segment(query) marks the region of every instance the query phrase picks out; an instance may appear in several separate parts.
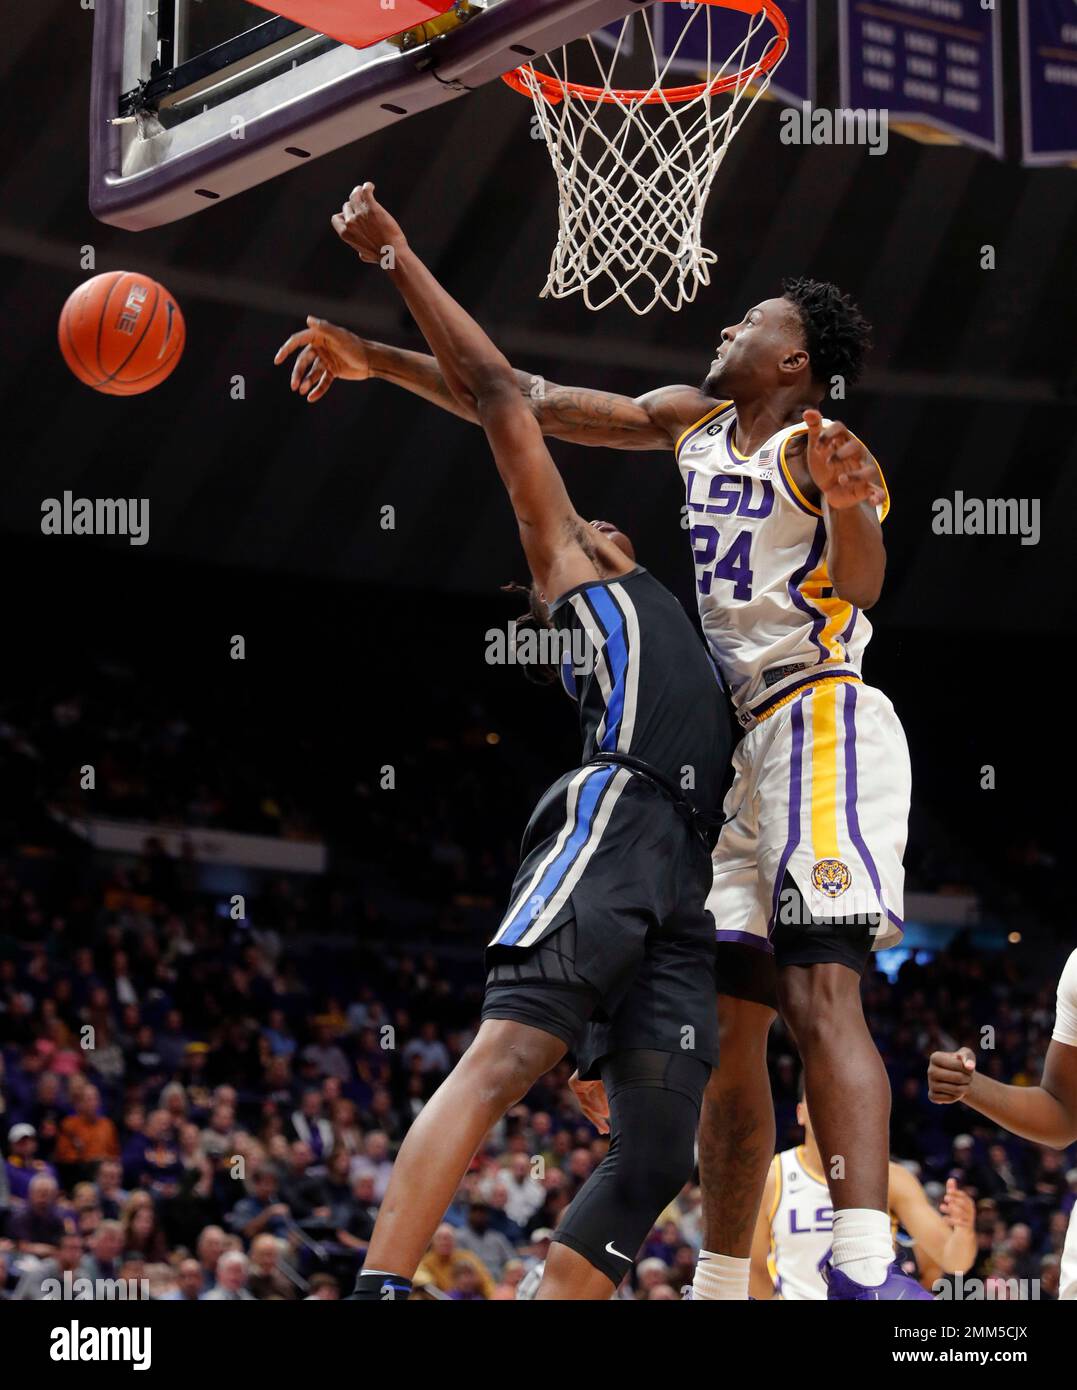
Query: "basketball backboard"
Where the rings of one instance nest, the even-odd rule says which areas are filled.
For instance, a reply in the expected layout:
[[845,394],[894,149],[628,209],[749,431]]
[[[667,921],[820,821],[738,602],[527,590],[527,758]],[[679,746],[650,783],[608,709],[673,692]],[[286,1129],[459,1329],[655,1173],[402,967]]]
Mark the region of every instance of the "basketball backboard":
[[[458,97],[543,52],[627,15],[650,0],[390,0],[281,0],[290,18],[241,0],[96,0],[90,120],[91,210],[103,221],[136,231],[180,219],[410,115]],[[327,27],[365,45],[357,48],[301,23],[302,14],[325,15]]]

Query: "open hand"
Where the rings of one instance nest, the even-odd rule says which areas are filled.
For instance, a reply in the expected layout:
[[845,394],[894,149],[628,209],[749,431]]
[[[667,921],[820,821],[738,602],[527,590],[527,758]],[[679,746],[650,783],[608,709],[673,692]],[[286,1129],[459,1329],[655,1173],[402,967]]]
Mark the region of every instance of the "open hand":
[[865,446],[840,422],[834,421],[823,429],[821,412],[813,409],[804,410],[804,420],[808,427],[807,463],[812,480],[831,508],[837,510],[854,507],[865,501],[878,508],[886,500],[878,468]]
[[953,1229],[973,1229],[976,1217],[976,1207],[971,1197],[959,1187],[955,1179],[951,1178],[947,1180],[945,1194],[940,1203],[940,1212]]
[[345,329],[313,316],[308,316],[306,329],[292,334],[275,355],[274,362],[280,366],[293,352],[299,352],[292,370],[290,385],[292,391],[306,397],[310,404],[322,399],[336,379],[358,381],[367,379],[371,375],[366,341]]

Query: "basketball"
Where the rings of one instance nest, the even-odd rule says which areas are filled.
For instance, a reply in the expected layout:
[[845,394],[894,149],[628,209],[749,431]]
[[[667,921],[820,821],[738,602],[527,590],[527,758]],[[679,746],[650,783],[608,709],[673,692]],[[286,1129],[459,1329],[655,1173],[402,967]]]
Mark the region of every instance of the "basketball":
[[80,381],[103,393],[124,396],[142,394],[159,385],[174,371],[185,346],[185,322],[180,308],[166,288],[152,278],[136,272],[112,271],[91,278],[70,294],[61,313],[58,331],[60,349],[69,368]]

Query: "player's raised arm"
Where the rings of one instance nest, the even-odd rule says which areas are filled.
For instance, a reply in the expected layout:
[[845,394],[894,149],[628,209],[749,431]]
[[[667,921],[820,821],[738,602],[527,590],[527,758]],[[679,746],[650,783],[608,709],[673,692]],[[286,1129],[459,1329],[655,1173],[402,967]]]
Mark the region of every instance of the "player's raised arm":
[[[340,236],[368,262],[383,264],[409,308],[436,357],[447,386],[460,404],[473,412],[484,428],[516,515],[524,548],[534,576],[541,585],[549,581],[555,568],[560,572],[567,551],[577,563],[582,553],[575,539],[585,525],[576,513],[535,418],[518,389],[510,363],[471,316],[449,295],[413,252],[398,224],[374,197],[372,184],[356,188],[332,223]],[[584,576],[569,579],[566,588]]]
[[965,1273],[972,1267],[977,1255],[975,1227],[976,1209],[970,1196],[961,1190],[954,1179],[948,1179],[940,1213],[932,1206],[921,1184],[913,1174],[899,1164],[891,1163],[889,1173],[889,1207],[917,1247],[946,1274]]
[[[511,369],[516,388],[545,435],[584,445],[637,450],[671,449],[682,432],[713,408],[714,402],[695,387],[684,385],[662,387],[637,398],[580,387],[558,385],[523,370]],[[277,352],[275,360],[278,365],[295,352],[290,387],[312,404],[322,399],[336,380],[358,381],[375,378],[395,384],[464,419],[478,423],[476,412],[453,394],[433,356],[364,339],[343,328],[311,316],[305,328],[292,335]]]
[[819,410],[805,410],[804,419],[808,427],[806,462],[812,480],[819,492],[827,531],[828,565],[835,594],[862,610],[872,607],[879,599],[885,574],[886,557],[877,510],[887,500],[878,466],[864,445],[839,421],[824,427]]

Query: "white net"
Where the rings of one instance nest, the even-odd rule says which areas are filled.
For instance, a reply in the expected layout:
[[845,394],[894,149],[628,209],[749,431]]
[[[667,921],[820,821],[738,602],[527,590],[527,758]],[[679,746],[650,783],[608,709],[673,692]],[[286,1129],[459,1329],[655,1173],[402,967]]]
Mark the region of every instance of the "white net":
[[[745,38],[723,59],[713,49],[712,4],[668,5],[680,35],[658,47],[652,10],[624,19],[612,37],[588,37],[519,69],[513,76],[534,100],[538,125],[546,142],[558,183],[558,234],[542,296],[560,298],[580,292],[589,308],[598,310],[621,298],[639,315],[647,314],[660,300],[674,311],[693,300],[700,285],[707,285],[715,254],[702,244],[702,220],[707,197],[731,141],[768,84],[786,49],[765,8],[745,17]],[[646,86],[624,87],[633,17],[645,33]],[[698,80],[686,88],[670,75],[685,66],[688,54],[697,55]],[[591,71],[580,77],[580,58]]]

